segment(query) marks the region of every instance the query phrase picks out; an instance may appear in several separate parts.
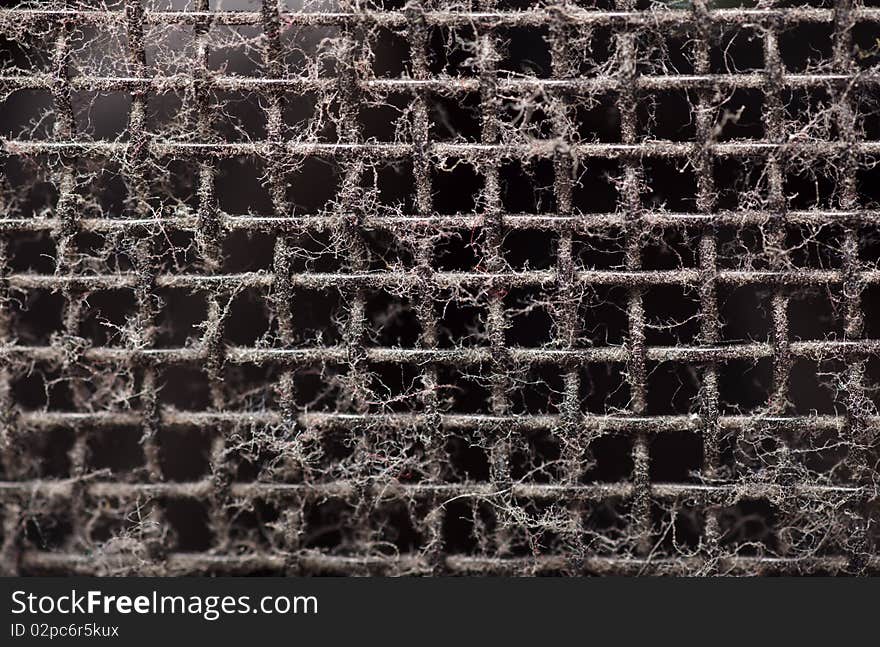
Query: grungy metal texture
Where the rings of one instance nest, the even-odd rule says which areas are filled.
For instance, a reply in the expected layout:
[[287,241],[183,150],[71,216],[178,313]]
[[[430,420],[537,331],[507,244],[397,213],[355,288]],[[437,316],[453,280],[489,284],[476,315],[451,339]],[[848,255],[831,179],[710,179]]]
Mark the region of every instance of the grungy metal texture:
[[0,569],[5,574],[871,574],[880,571],[878,410],[880,375],[880,171],[880,5],[856,0],[647,2],[643,0],[295,1],[287,0],[55,0],[6,3],[0,11],[0,119],[4,170],[0,192]]

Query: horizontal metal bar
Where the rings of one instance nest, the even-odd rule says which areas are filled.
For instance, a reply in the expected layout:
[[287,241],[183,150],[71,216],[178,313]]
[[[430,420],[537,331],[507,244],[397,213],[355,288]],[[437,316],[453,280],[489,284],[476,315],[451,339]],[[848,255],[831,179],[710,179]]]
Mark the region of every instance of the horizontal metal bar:
[[[612,143],[570,143],[563,140],[549,139],[520,144],[485,144],[434,142],[426,146],[425,153],[436,158],[456,157],[468,160],[488,160],[496,164],[499,158],[522,159],[555,157],[561,147],[576,158],[683,158],[704,151],[719,157],[761,157],[772,154],[832,155],[843,154],[866,156],[880,154],[880,141],[847,142],[842,140],[824,141],[799,140],[782,143],[743,140],[708,144],[659,140],[647,140],[634,144]],[[161,157],[212,157],[221,158],[253,156],[270,158],[278,154],[278,146],[272,142],[210,143],[175,142],[164,140],[150,142],[146,147],[151,154]],[[354,144],[289,141],[284,144],[283,152],[291,155],[332,158],[362,154],[378,159],[392,160],[412,156],[413,144],[370,142]],[[100,140],[90,141],[65,141],[3,140],[3,150],[10,155],[52,154],[82,156],[122,154],[131,147],[125,142]]]
[[[712,558],[678,556],[674,558],[594,555],[543,555],[531,557],[444,555],[439,558],[443,569],[453,573],[470,574],[532,574],[561,571],[584,574],[634,575],[651,573],[664,574],[690,574],[709,569],[716,573],[733,574],[787,574],[830,573],[845,571],[852,561],[846,556],[819,556],[788,558],[782,557],[729,555],[723,553]],[[413,554],[377,555],[331,555],[312,549],[292,552],[228,554],[194,553],[171,553],[150,563],[161,567],[166,575],[188,575],[209,573],[238,574],[271,571],[283,572],[292,567],[332,574],[387,572],[391,573],[428,574],[434,572],[434,564],[426,558]],[[126,568],[139,569],[144,567],[143,557],[113,554],[106,562],[77,553],[47,552],[28,550],[19,555],[20,566],[28,569],[66,572],[73,575],[101,574],[111,568],[120,571]],[[870,569],[880,569],[880,555],[865,556],[865,566]]]
[[[418,14],[428,25],[493,27],[538,26],[562,20],[576,26],[645,27],[694,26],[694,14],[691,10],[662,9],[631,11],[594,10],[567,6],[558,8],[537,7],[519,11],[425,10]],[[809,7],[749,8],[707,10],[702,16],[717,24],[757,24],[766,23],[787,25],[803,22],[831,22],[834,18],[834,10]],[[280,12],[281,24],[288,26],[319,26],[374,25],[390,27],[405,27],[411,20],[404,11],[365,10],[357,12],[334,12],[314,11]],[[63,20],[97,25],[124,22],[126,14],[122,11],[74,9],[11,9],[0,10],[0,29],[24,22]],[[145,11],[144,18],[148,24],[206,24],[232,26],[261,25],[264,19],[259,11]],[[873,7],[852,8],[853,19],[873,22],[880,21],[880,10]]]
[[[705,425],[703,418],[695,414],[657,416],[613,415],[585,413],[573,419],[556,414],[526,414],[506,415],[443,413],[433,416],[418,412],[357,414],[340,412],[301,412],[296,419],[296,424],[305,429],[319,430],[336,428],[351,429],[375,428],[402,430],[441,428],[446,431],[500,431],[517,430],[523,432],[554,429],[561,434],[573,429],[580,433],[659,433],[689,431],[701,431]],[[15,422],[21,429],[134,427],[144,423],[144,414],[138,410],[89,412],[43,411],[13,412]],[[165,406],[158,411],[158,423],[165,427],[221,428],[225,426],[263,425],[282,428],[288,424],[280,411],[262,410],[190,411]],[[777,429],[810,432],[839,431],[848,425],[844,415],[770,416],[758,413],[754,415],[735,415],[719,416],[718,423],[721,429],[733,431]],[[880,429],[880,416],[866,416],[860,421],[867,429]]]
[[[432,484],[428,483],[406,483],[387,481],[369,486],[348,481],[318,482],[311,481],[307,483],[232,483],[229,487],[232,496],[246,499],[291,497],[311,500],[329,497],[354,498],[369,496],[385,499],[404,498],[491,498],[506,495],[529,500],[597,501],[631,497],[636,489],[631,482],[603,483],[576,486],[530,483],[516,483],[502,488],[492,483],[473,482]],[[174,498],[204,498],[217,488],[212,480],[173,483],[85,482],[79,479],[28,481],[0,481],[0,500],[31,499],[35,496],[65,498],[85,492],[94,497],[116,497],[127,499],[143,497],[167,499]],[[716,484],[651,483],[649,487],[653,498],[666,500],[689,499],[718,504],[758,498],[777,500],[794,496],[831,500],[835,497],[849,498],[876,497],[877,493],[863,487],[840,485],[836,486],[807,483],[783,484],[745,482]]]
[[[296,77],[278,78],[214,75],[199,79],[183,75],[142,77],[81,75],[63,79],[43,72],[26,75],[0,75],[0,84],[15,89],[50,89],[60,84],[81,91],[135,91],[152,90],[158,92],[185,91],[197,85],[219,91],[259,92],[277,90],[295,92],[336,90],[340,80],[334,77]],[[641,75],[632,82],[641,90],[682,90],[708,88],[731,89],[758,89],[767,87],[804,88],[843,84],[852,86],[880,84],[880,75],[872,69],[847,75],[821,72],[809,74],[786,74],[772,80],[763,72],[692,75]],[[501,71],[496,82],[501,92],[547,92],[573,94],[591,94],[620,89],[624,81],[614,76],[563,78],[541,78],[506,75]],[[397,93],[406,92],[416,94],[427,90],[445,94],[457,94],[479,91],[481,82],[477,76],[441,76],[425,79],[402,78],[358,79],[356,85],[367,92]]]
[[[491,363],[498,355],[489,347],[474,346],[449,349],[434,349],[374,347],[359,349],[367,361],[378,363],[424,364],[441,364],[469,366]],[[700,363],[758,359],[774,356],[776,349],[773,344],[733,342],[722,346],[649,346],[645,348],[645,359],[659,362]],[[313,365],[323,363],[347,363],[350,358],[350,348],[343,346],[309,347],[294,349],[237,347],[231,346],[224,350],[225,361],[237,364]],[[514,363],[571,367],[593,363],[618,363],[627,361],[631,352],[624,346],[598,346],[579,349],[505,347],[502,354]],[[111,362],[153,365],[200,362],[210,357],[209,348],[193,347],[160,349],[93,347],[84,349],[78,354],[82,359],[99,362]],[[824,340],[790,342],[787,348],[792,356],[813,359],[840,359],[871,356],[880,353],[880,339]],[[25,346],[6,344],[0,346],[0,359],[10,358],[52,362],[70,358],[69,350],[60,346]]]
[[[626,227],[630,221],[626,214],[614,212],[598,213],[575,213],[569,214],[547,213],[508,213],[499,215],[500,226],[508,229],[586,232]],[[223,231],[252,230],[289,233],[312,231],[329,231],[350,226],[350,219],[346,214],[264,215],[231,214],[219,212],[218,223]],[[678,229],[696,227],[740,227],[765,225],[780,216],[770,210],[753,210],[733,211],[728,210],[709,213],[648,211],[638,216],[643,225]],[[78,230],[100,232],[161,229],[197,231],[198,217],[195,211],[175,207],[166,214],[147,218],[110,217],[102,218],[83,218],[76,221]],[[484,215],[419,214],[399,216],[368,215],[359,216],[359,224],[368,229],[424,228],[431,230],[473,229],[487,226]],[[880,210],[866,208],[862,210],[798,210],[785,212],[783,223],[788,225],[824,227],[847,226],[880,226]],[[13,233],[17,231],[51,231],[66,225],[67,221],[51,217],[3,218],[0,214],[0,231]]]
[[[587,286],[635,286],[672,285],[695,286],[710,278],[717,283],[726,285],[811,286],[839,284],[846,280],[858,279],[863,284],[880,283],[880,270],[865,270],[847,278],[843,270],[795,269],[784,271],[758,270],[720,270],[709,275],[698,269],[683,268],[678,270],[582,270],[575,273],[573,279],[576,284]],[[524,287],[553,287],[561,279],[554,270],[526,270],[496,273],[484,272],[434,272],[426,275],[414,269],[410,271],[380,271],[369,273],[296,273],[284,278],[292,286],[302,288],[351,287],[371,288],[408,287],[429,282],[440,288],[506,289]],[[55,275],[16,273],[2,278],[7,286],[18,289],[55,289],[66,287],[87,290],[134,288],[140,284],[141,279],[136,273],[106,274],[63,274]],[[161,274],[154,279],[158,288],[183,288],[217,290],[248,288],[270,288],[278,278],[269,272],[246,272],[248,273],[207,275],[197,274]]]

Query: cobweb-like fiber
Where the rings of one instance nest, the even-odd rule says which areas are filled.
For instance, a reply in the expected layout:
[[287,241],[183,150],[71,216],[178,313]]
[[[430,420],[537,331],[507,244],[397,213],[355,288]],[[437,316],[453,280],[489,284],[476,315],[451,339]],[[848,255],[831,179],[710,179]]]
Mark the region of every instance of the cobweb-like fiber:
[[0,10],[0,116],[3,170],[0,191],[0,570],[7,574],[867,574],[880,572],[878,405],[880,378],[880,169],[880,6],[851,0],[646,3],[642,0],[432,2],[428,0],[193,2],[51,0],[35,3],[6,2]]

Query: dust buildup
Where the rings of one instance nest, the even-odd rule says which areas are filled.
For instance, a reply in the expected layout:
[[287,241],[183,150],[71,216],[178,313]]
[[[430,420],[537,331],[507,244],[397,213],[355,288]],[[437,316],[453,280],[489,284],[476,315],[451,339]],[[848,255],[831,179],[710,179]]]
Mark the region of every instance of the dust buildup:
[[880,572],[878,462],[880,122],[877,101],[880,9],[849,0],[793,2],[463,2],[121,1],[51,1],[7,4],[0,12],[0,87],[3,165],[0,219],[0,565],[4,574],[864,574]]

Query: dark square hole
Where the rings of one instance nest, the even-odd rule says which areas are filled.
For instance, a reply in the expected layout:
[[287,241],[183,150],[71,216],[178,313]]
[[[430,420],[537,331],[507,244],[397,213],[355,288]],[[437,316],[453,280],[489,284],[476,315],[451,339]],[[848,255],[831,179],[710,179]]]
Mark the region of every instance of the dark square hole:
[[336,139],[334,126],[326,113],[331,107],[333,103],[321,103],[317,92],[302,91],[304,92],[292,92],[284,94],[283,111],[283,126],[287,133],[287,137],[294,141],[302,141],[313,135],[317,135],[321,141],[332,141]]
[[[282,43],[282,50],[284,54],[284,62],[289,74],[294,77],[330,78],[337,75],[337,56],[338,38],[340,34],[340,28],[332,26],[294,26],[281,29]],[[294,10],[299,11],[303,10],[303,5],[298,5]]]
[[734,414],[750,412],[767,406],[771,387],[773,368],[772,360],[768,358],[763,358],[759,360],[729,360],[722,365],[719,374],[719,394],[723,412]]
[[410,364],[378,363],[370,366],[370,397],[372,410],[377,413],[392,412],[406,412],[420,409],[422,385],[420,369]]
[[488,481],[490,477],[490,468],[485,439],[466,436],[451,436],[446,440],[445,447],[448,457],[448,462],[446,466],[450,475],[445,479],[453,482],[476,481]]
[[294,398],[296,406],[306,411],[339,411],[344,400],[341,394],[343,380],[347,377],[345,367],[325,363],[320,365],[309,365],[297,368],[294,373]]
[[591,441],[584,458],[584,472],[581,480],[586,483],[612,483],[631,480],[633,468],[633,445],[632,438],[623,434],[607,434],[598,437]]
[[469,25],[450,27],[436,25],[431,28],[428,47],[429,72],[434,75],[446,75],[453,76],[472,75],[476,72],[477,58],[477,38],[475,28]]
[[48,290],[33,289],[23,293],[15,291],[11,293],[8,307],[12,322],[11,328],[14,332],[20,343],[32,345],[48,345],[53,334],[63,333],[63,314],[65,306],[65,299],[61,292],[52,292]]
[[418,340],[421,329],[419,319],[408,298],[399,296],[383,291],[379,291],[371,294],[368,298],[366,308],[368,323],[367,339],[372,344],[384,347],[414,347]]
[[638,70],[644,74],[666,74],[683,75],[694,74],[694,67],[692,59],[692,50],[687,33],[673,31],[664,33],[660,31],[654,32],[642,32],[638,41]]
[[90,340],[94,346],[125,345],[130,341],[130,331],[126,328],[135,315],[137,305],[133,292],[129,290],[108,290],[89,294],[84,301],[84,307],[85,317],[80,326],[80,336]]
[[[716,160],[713,166],[715,189],[715,207],[720,210],[729,210],[746,209],[764,206],[767,193],[767,175],[764,165],[757,161],[729,158]],[[720,238],[736,233],[735,229],[720,229]],[[742,262],[745,257],[737,255],[738,262]]]
[[224,331],[227,342],[241,346],[253,346],[266,339],[269,335],[272,327],[272,314],[274,310],[267,294],[258,288],[248,288],[235,295],[229,307],[229,316],[224,319]]
[[82,274],[99,273],[124,273],[134,271],[133,254],[135,246],[124,240],[120,232],[103,234],[84,231],[76,234],[73,239],[73,246],[79,253],[77,270]]
[[[170,90],[159,90],[148,93],[146,99],[145,122],[146,128],[151,135],[172,138],[180,137],[179,124],[186,114],[183,107],[187,98],[182,90]],[[223,127],[220,123],[216,127]]]
[[490,387],[490,380],[487,376],[479,374],[479,370],[475,367],[473,371],[451,367],[441,367],[438,371],[438,399],[453,413],[489,413]]
[[698,394],[700,386],[700,379],[694,367],[688,365],[664,361],[664,362],[647,362],[647,414],[652,415],[679,415],[696,411],[698,404]]
[[619,98],[616,93],[593,94],[578,101],[575,110],[575,119],[578,135],[583,142],[620,142],[620,121],[621,117],[618,105]]
[[183,347],[189,344],[194,344],[201,338],[203,331],[202,324],[207,320],[207,302],[204,294],[183,289],[170,289],[158,291],[161,300],[157,320],[158,328],[156,340],[156,346],[162,348]]
[[202,266],[201,252],[197,244],[195,235],[192,231],[169,230],[164,233],[164,241],[156,250],[156,261],[160,270],[165,273],[183,274],[201,272]]
[[52,93],[48,90],[34,89],[24,89],[11,92],[0,99],[0,111],[3,115],[1,132],[3,137],[12,139],[33,140],[44,140],[51,137],[55,122]]
[[45,45],[44,38],[31,33],[23,32],[14,34],[0,34],[0,67],[6,69],[7,67],[18,68],[19,72],[31,73],[43,71],[48,72],[52,63],[51,51]]
[[632,532],[628,525],[631,518],[631,504],[618,497],[613,497],[589,503],[582,516],[583,536],[584,545],[587,550],[598,555],[606,555],[625,554],[631,541],[629,538]]
[[763,227],[757,226],[746,226],[741,228],[731,227],[722,228],[718,232],[717,264],[719,268],[743,270],[770,269],[768,262],[769,256],[765,243],[765,231]]
[[423,542],[422,534],[417,531],[409,507],[404,502],[397,501],[383,504],[372,513],[372,523],[381,551],[387,553],[397,555],[403,553],[411,553],[419,549]]
[[880,165],[875,165],[870,164],[858,168],[856,177],[857,195],[862,206],[869,207],[876,207],[880,202]]
[[203,503],[189,499],[172,499],[165,502],[164,507],[164,516],[176,537],[175,548],[182,552],[200,552],[209,550],[213,541],[208,512]]
[[[198,166],[190,161],[177,159],[171,159],[161,166],[154,167],[151,185],[151,195],[158,196],[166,196],[169,205],[185,207],[194,210],[199,207],[198,186]],[[164,205],[166,201],[160,201],[159,206]]]
[[645,93],[637,103],[637,120],[638,134],[644,138],[677,141],[692,141],[696,136],[695,117],[693,113],[694,98],[686,91],[661,91],[659,92]]
[[159,460],[162,473],[165,479],[176,482],[194,482],[210,475],[210,459],[212,435],[203,429],[183,427],[161,427],[158,433]]
[[142,466],[145,462],[143,448],[141,444],[142,430],[135,428],[116,427],[111,429],[94,430],[88,436],[87,445],[88,449],[87,464],[90,469],[109,469],[114,473],[130,471]]
[[81,217],[108,218],[119,218],[125,215],[128,197],[128,188],[120,168],[116,164],[104,162],[99,164],[92,160],[79,160],[77,167],[77,173],[75,192],[81,200],[78,205]]
[[408,141],[409,137],[409,130],[408,111],[410,104],[410,96],[403,94],[392,94],[385,96],[380,96],[363,102],[360,106],[359,120],[362,127],[362,134],[365,139],[383,142]]
[[505,334],[506,343],[513,346],[537,347],[547,344],[553,339],[554,331],[554,321],[548,305],[550,297],[539,289],[533,288],[511,288],[505,297],[504,302],[508,325]]
[[554,103],[552,99],[541,99],[530,93],[511,93],[500,101],[498,114],[502,138],[509,136],[522,140],[547,139],[554,136],[556,129],[554,123],[554,116],[560,111],[560,106]]
[[[738,139],[762,139],[764,135],[763,117],[764,113],[764,96],[761,90],[745,88],[738,88],[723,97],[721,101],[717,103],[713,134],[719,141],[726,141]],[[716,167],[732,166],[734,162],[743,165],[743,160],[716,160]],[[752,160],[748,160],[746,164],[753,166]]]
[[332,498],[312,502],[307,505],[304,513],[305,521],[305,531],[303,541],[304,547],[309,548],[338,551],[350,548],[353,541],[352,532],[357,526],[353,517],[353,508],[348,502],[337,498]]
[[714,74],[738,74],[760,70],[764,68],[763,38],[759,31],[753,28],[738,26],[734,29],[726,29],[722,31],[719,37],[713,44],[710,51],[710,72]]
[[[677,228],[659,231],[641,246],[642,270],[666,270],[697,267],[699,263],[698,255],[699,241],[696,234],[684,229]],[[619,245],[624,246],[624,242],[620,241]]]
[[618,199],[618,190],[617,185],[621,175],[619,163],[614,160],[606,160],[592,159],[575,169],[576,176],[572,196],[574,207],[585,213],[612,213],[616,211]]
[[691,166],[677,160],[651,159],[644,164],[647,191],[643,199],[645,206],[656,211],[665,209],[674,212],[690,212],[694,210],[696,202],[697,185],[695,172]]
[[216,181],[216,192],[219,205],[222,210],[231,214],[257,214],[282,215],[274,213],[274,206],[268,190],[268,180],[263,162],[251,157],[233,157],[220,160]]
[[656,550],[658,555],[667,555],[675,559],[700,549],[705,525],[705,517],[702,511],[693,504],[688,502],[683,504],[673,503],[671,510],[656,504],[652,506],[652,523],[655,536],[653,550]]
[[806,225],[800,226],[791,226],[786,229],[785,244],[787,255],[787,259],[793,266],[811,269],[843,269],[843,259],[842,250],[844,246],[844,242],[841,229],[832,224],[815,226]]
[[335,475],[340,475],[353,469],[353,465],[359,460],[363,460],[363,437],[359,437],[350,430],[336,429],[328,429],[320,434],[319,442],[314,446],[315,456],[315,461],[324,477],[329,478]]
[[394,163],[384,164],[376,166],[367,171],[362,178],[362,183],[367,192],[364,198],[368,203],[373,203],[375,212],[379,215],[385,214],[394,216],[404,214],[414,214],[416,209],[416,186],[412,163],[408,161],[401,161]]
[[477,228],[469,230],[454,230],[442,232],[434,247],[434,259],[438,270],[442,272],[472,272],[482,265],[482,256],[483,234],[482,230]]
[[783,190],[788,200],[789,208],[793,210],[823,209],[836,208],[839,204],[839,193],[842,183],[838,177],[838,172],[832,163],[814,159],[810,164],[805,164],[798,167],[790,167],[784,178]]
[[794,72],[804,72],[815,69],[822,64],[828,64],[832,56],[833,28],[832,23],[814,23],[805,22],[799,23],[783,32],[779,35],[779,45],[780,55],[783,63],[788,70]]
[[784,114],[783,131],[787,133],[796,133],[796,140],[821,140],[828,141],[840,138],[833,101],[829,92],[826,88],[811,88],[795,88],[784,91],[781,98],[785,110]]
[[703,442],[699,434],[691,432],[661,432],[651,436],[649,447],[649,475],[652,482],[676,482],[681,483],[698,481],[703,459]]
[[74,91],[71,98],[71,103],[74,111],[77,133],[96,140],[115,140],[122,141],[128,139],[128,125],[132,99],[130,94],[126,92],[113,92],[86,90],[84,91]]
[[412,76],[410,47],[405,29],[401,32],[384,27],[379,27],[374,29],[369,39],[372,55],[372,69],[377,77],[391,77]]
[[224,366],[223,377],[223,385],[226,391],[224,403],[225,407],[231,410],[248,411],[262,411],[269,410],[277,406],[277,392],[282,385],[282,374],[285,368],[277,364],[251,363],[228,363]]
[[722,338],[726,341],[767,341],[770,337],[772,322],[771,307],[771,297],[766,288],[755,286],[741,286],[719,290],[718,299],[720,313]]
[[498,66],[499,70],[511,72],[519,75],[532,76],[540,78],[548,78],[551,73],[551,56],[547,28],[523,27],[515,27],[498,30],[498,36],[501,42],[498,48],[501,60]]
[[719,521],[722,545],[734,548],[738,554],[747,555],[762,554],[766,552],[774,553],[778,547],[778,540],[776,534],[777,512],[773,505],[767,500],[744,499],[733,505],[722,509],[719,516]]
[[432,167],[432,183],[434,194],[434,207],[437,212],[443,214],[473,214],[477,207],[479,197],[484,185],[483,178],[472,165],[460,160],[449,159],[442,165]]
[[[877,23],[868,21],[864,22],[859,21],[855,23],[851,31],[851,36],[853,44],[853,58],[857,65],[862,69],[868,69],[877,65],[880,61],[880,48],[876,46],[877,38]],[[863,3],[867,6],[880,7],[878,0],[867,0]]]
[[57,370],[34,368],[30,368],[26,373],[15,375],[11,382],[13,401],[24,410],[63,410],[70,411],[74,409],[69,383]]
[[789,379],[789,400],[792,406],[794,414],[807,416],[822,415],[841,415],[842,412],[835,402],[840,383],[844,373],[844,364],[839,361],[827,361],[821,362],[801,358],[792,363]]
[[55,241],[50,232],[41,231],[37,232],[24,232],[11,235],[8,242],[8,268],[12,273],[25,272],[31,272],[41,274],[51,274],[55,271],[57,251]]
[[504,259],[511,268],[518,271],[547,269],[553,267],[557,261],[556,252],[557,234],[551,231],[527,229],[517,229],[508,232],[504,237],[503,246]]
[[484,305],[477,302],[475,298],[471,300],[461,298],[451,295],[445,295],[437,309],[439,314],[438,337],[438,344],[441,348],[445,348],[476,345],[485,341],[485,326],[486,310]]
[[861,297],[862,308],[864,315],[864,337],[871,339],[875,339],[880,338],[880,285],[873,284],[866,287],[863,291]]
[[510,394],[511,405],[513,413],[520,415],[534,415],[553,414],[558,412],[563,399],[564,390],[563,377],[560,367],[539,365],[534,365],[515,374]]
[[455,140],[475,143],[480,141],[481,135],[481,102],[479,93],[473,92],[446,94],[436,94],[430,95],[429,105],[430,133],[430,140]]
[[207,376],[201,369],[184,366],[173,365],[165,368],[162,373],[159,397],[160,402],[171,405],[181,410],[188,411],[198,411],[206,409],[210,404],[210,389]]
[[309,289],[302,288],[294,290],[290,305],[291,309],[292,325],[296,341],[306,345],[329,345],[340,341],[340,327],[343,321],[343,303],[339,292],[335,290]]
[[[597,25],[584,33],[575,41],[576,45],[571,48],[572,52],[579,52],[577,75],[589,77],[601,76],[616,53],[617,36],[616,31],[608,27],[601,27]],[[599,0],[600,3],[607,0]]]
[[262,30],[260,26],[242,25],[215,25],[211,27],[210,38],[211,45],[208,51],[208,68],[223,75],[258,77],[263,76],[263,60],[261,48],[254,46],[262,37]]
[[504,209],[509,212],[543,213],[552,212],[556,209],[554,194],[554,170],[552,161],[547,159],[541,159],[523,163],[518,161],[501,164],[500,174],[502,203]]
[[26,473],[32,473],[34,478],[67,478],[71,476],[71,468],[70,451],[73,447],[76,439],[75,433],[72,429],[56,428],[34,432],[29,438],[32,443],[28,453],[36,459],[37,464],[32,468],[28,467]]
[[474,514],[480,515],[481,510],[478,504],[474,504],[470,499],[453,499],[444,505],[442,534],[445,551],[450,554],[465,554],[477,552],[478,542],[475,533]]
[[585,289],[579,309],[580,315],[579,319],[582,327],[581,338],[584,345],[589,346],[621,345],[628,333],[627,294],[625,288],[617,286],[589,286]]
[[792,340],[838,339],[843,337],[843,321],[834,301],[834,297],[829,290],[816,287],[792,293],[788,308],[789,334]]
[[601,415],[608,415],[621,412],[629,406],[630,398],[630,391],[625,373],[626,367],[622,364],[597,364],[587,364],[581,372],[581,399],[583,409],[590,414]]
[[49,511],[45,514],[36,515],[28,514],[23,522],[24,528],[24,543],[39,550],[46,551],[60,548],[66,544],[72,533],[73,529],[69,510],[55,509]]
[[247,92],[217,91],[213,97],[213,110],[223,115],[222,119],[215,119],[213,125],[221,139],[228,142],[244,142],[265,140],[267,136],[267,117],[264,109],[260,102],[261,97],[257,93]]
[[226,234],[223,239],[223,270],[228,273],[253,272],[263,270],[271,270],[273,266],[276,234],[256,230],[238,229]]
[[645,337],[647,345],[688,345],[694,342],[700,330],[700,306],[699,295],[694,288],[678,285],[653,286],[644,293],[643,302],[645,313]]
[[572,251],[576,264],[584,269],[620,269],[625,265],[626,241],[624,233],[620,228],[609,228],[600,231],[574,234],[572,238]]
[[[195,59],[196,50],[194,30],[191,25],[176,25],[162,24],[145,30],[146,61],[151,75],[166,77],[176,74],[191,74]],[[215,60],[221,59],[221,55],[215,52]]]
[[519,447],[514,450],[511,456],[511,478],[522,482],[545,483],[557,482],[562,476],[563,468],[561,464],[562,452],[562,441],[549,431],[542,431],[532,433],[515,441]]
[[336,198],[340,183],[340,169],[335,163],[315,157],[310,157],[305,159],[299,167],[288,175],[287,194],[287,200],[292,204],[295,214],[315,214],[330,207],[330,202]]
[[347,247],[340,239],[336,230],[313,230],[305,234],[293,238],[288,248],[285,262],[289,264],[289,272],[304,273],[339,272],[350,264],[350,252]]

